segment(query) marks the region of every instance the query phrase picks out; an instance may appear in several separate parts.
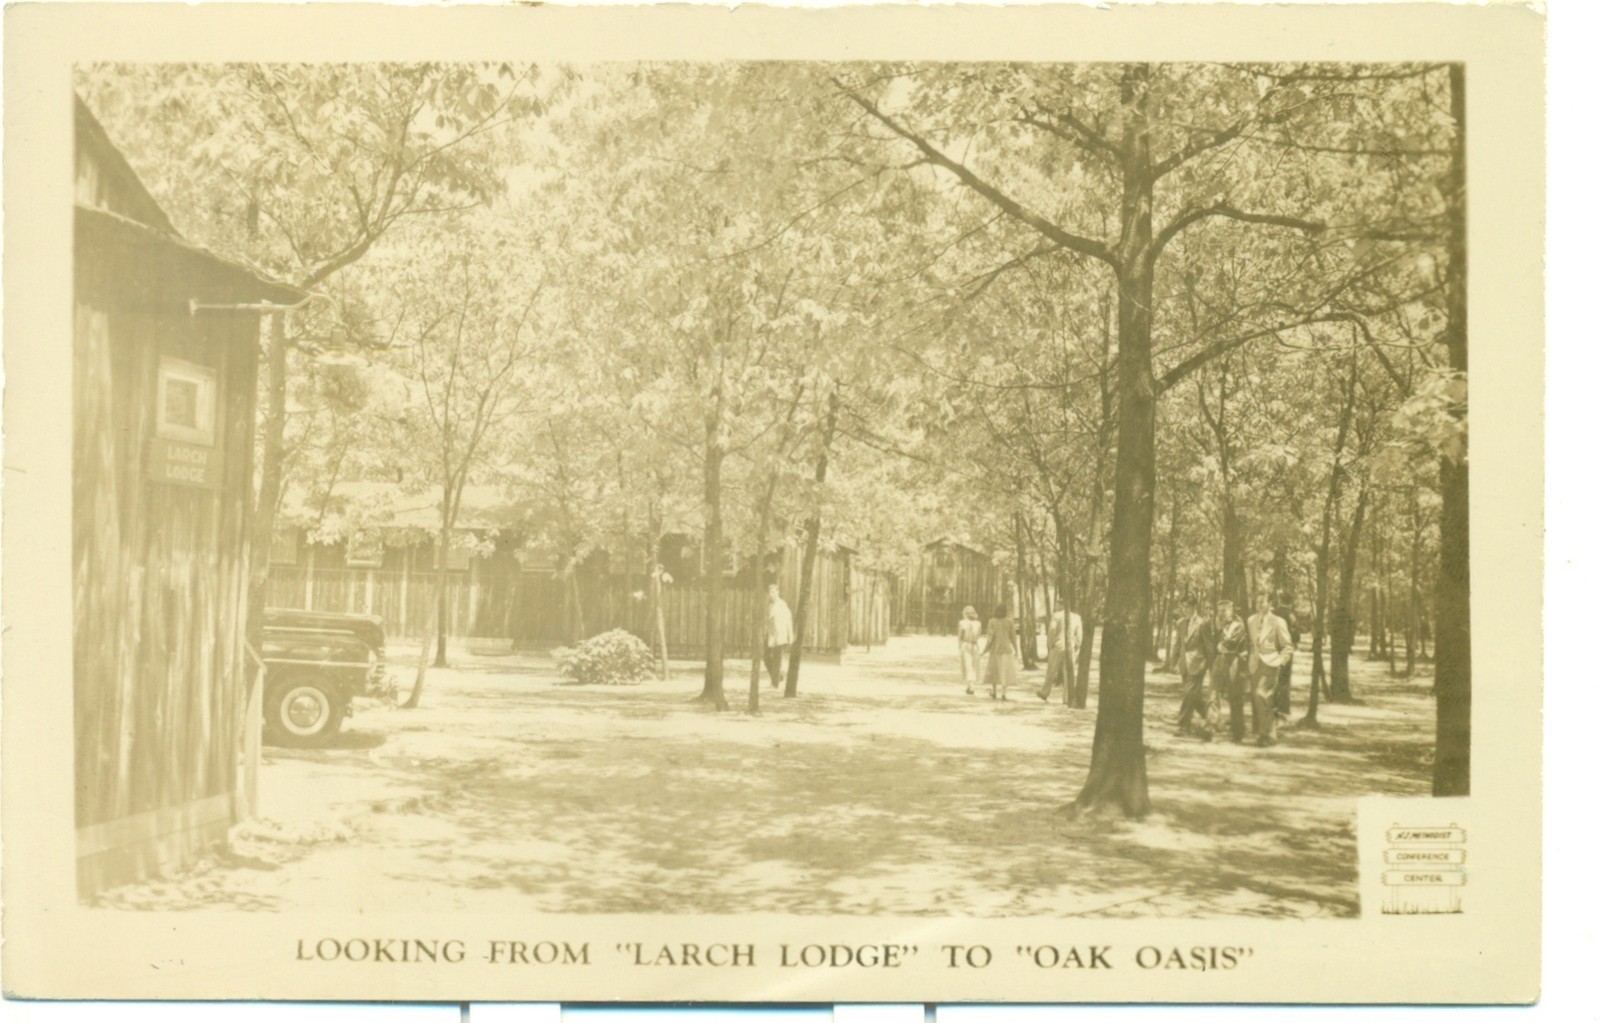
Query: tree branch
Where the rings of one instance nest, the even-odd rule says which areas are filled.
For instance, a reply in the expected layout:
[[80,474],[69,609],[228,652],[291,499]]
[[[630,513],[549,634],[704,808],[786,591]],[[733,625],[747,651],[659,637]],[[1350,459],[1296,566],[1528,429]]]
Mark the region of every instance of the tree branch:
[[1190,210],[1178,216],[1157,235],[1152,247],[1153,254],[1158,255],[1177,234],[1197,221],[1212,217],[1222,217],[1240,222],[1276,226],[1297,230],[1312,235],[1320,234],[1328,228],[1326,224],[1294,217],[1242,211],[1225,202]]
[[910,142],[933,163],[948,170],[970,189],[1015,219],[1028,225],[1061,247],[1099,260],[1113,267],[1118,265],[1112,250],[1105,242],[1069,232],[1023,205],[979,177],[961,163],[947,156],[925,139],[898,124],[869,100],[857,94],[835,77],[832,82],[843,94],[895,134]]

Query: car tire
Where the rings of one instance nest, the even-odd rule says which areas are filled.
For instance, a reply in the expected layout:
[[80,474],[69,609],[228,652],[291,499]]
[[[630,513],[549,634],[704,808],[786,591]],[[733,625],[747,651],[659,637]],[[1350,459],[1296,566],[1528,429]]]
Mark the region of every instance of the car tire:
[[345,713],[343,697],[338,688],[315,673],[297,673],[269,684],[264,703],[264,738],[274,745],[297,747],[313,747],[325,744],[340,730]]

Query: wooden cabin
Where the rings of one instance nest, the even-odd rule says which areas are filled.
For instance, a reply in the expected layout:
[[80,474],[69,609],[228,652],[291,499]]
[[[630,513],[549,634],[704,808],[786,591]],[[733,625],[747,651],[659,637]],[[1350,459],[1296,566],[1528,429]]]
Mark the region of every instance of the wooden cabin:
[[896,630],[935,634],[954,634],[964,607],[970,605],[977,609],[980,619],[987,620],[999,603],[1014,603],[1013,594],[1006,576],[988,555],[948,537],[925,545],[918,554],[916,562],[897,587],[897,598],[894,603],[894,625]]
[[220,840],[235,821],[244,707],[248,691],[245,633],[259,310],[195,311],[190,304],[225,305],[298,302],[304,293],[185,243],[82,101],[76,101],[73,399],[74,712],[76,765],[77,878],[81,895],[183,865]]
[[[646,552],[595,551],[570,572],[559,554],[525,542],[530,526],[514,524],[517,509],[493,506],[489,495],[480,493],[463,507],[446,571],[446,634],[472,649],[546,649],[619,627],[655,643],[656,628],[646,571]],[[386,526],[369,529],[364,537],[317,544],[306,528],[284,529],[274,543],[268,601],[273,606],[378,614],[392,640],[419,642],[429,634],[438,578],[434,542],[425,529],[432,506],[426,497],[396,502],[385,516]],[[853,550],[840,547],[819,551],[813,574],[813,596],[802,641],[805,652],[834,659],[848,649],[887,642],[892,581],[888,574],[861,565]],[[695,538],[674,534],[661,539],[658,557],[672,580],[661,588],[661,612],[670,657],[697,658],[704,652],[705,576]],[[749,564],[725,566],[725,645],[732,657],[751,645],[752,600],[765,601],[764,585],[775,580],[792,607],[798,596],[802,550],[789,544],[770,553],[759,580]]]

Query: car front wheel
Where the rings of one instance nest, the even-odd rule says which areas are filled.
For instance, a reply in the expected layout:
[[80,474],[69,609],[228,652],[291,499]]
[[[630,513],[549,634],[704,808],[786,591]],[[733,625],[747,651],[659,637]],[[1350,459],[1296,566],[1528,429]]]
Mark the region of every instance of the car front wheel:
[[302,674],[286,679],[269,687],[264,707],[266,738],[277,745],[305,747],[321,745],[339,731],[344,715],[344,707],[336,689],[324,680],[312,674]]

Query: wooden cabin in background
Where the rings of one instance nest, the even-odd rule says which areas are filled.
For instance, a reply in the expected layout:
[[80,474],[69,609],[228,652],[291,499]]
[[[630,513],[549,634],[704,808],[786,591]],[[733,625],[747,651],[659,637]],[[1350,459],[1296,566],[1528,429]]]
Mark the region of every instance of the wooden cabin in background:
[[[446,572],[447,636],[483,652],[553,648],[618,627],[654,643],[657,629],[647,573],[647,551],[594,551],[570,571],[563,555],[529,540],[528,510],[499,498],[486,487],[464,497]],[[429,634],[438,578],[433,529],[436,502],[429,495],[379,495],[384,484],[344,484],[335,491],[346,498],[359,493],[366,504],[387,501],[375,524],[329,543],[313,543],[316,534],[305,528],[285,528],[278,536],[272,554],[268,596],[269,606],[378,614],[392,640],[419,642]],[[836,659],[848,648],[885,644],[890,633],[891,575],[862,565],[851,548],[819,550],[813,574],[813,593],[802,642],[806,652]],[[695,537],[670,535],[661,539],[658,557],[670,579],[660,593],[669,657],[698,658],[704,651],[705,574]],[[725,566],[725,644],[732,657],[751,646],[752,601],[765,601],[765,583],[776,581],[792,608],[798,599],[802,550],[790,544],[770,553],[759,579],[751,564]]]
[[987,620],[999,603],[1015,603],[1008,579],[989,555],[949,538],[944,538],[925,545],[920,551],[916,562],[898,587],[894,609],[895,631],[953,636],[964,607],[973,605],[982,620]]
[[194,311],[191,302],[226,305],[300,302],[305,294],[185,243],[81,99],[76,102],[73,399],[74,724],[78,887],[85,894],[185,864],[222,839],[236,819],[236,787],[248,684],[245,629],[259,325],[258,311]]

